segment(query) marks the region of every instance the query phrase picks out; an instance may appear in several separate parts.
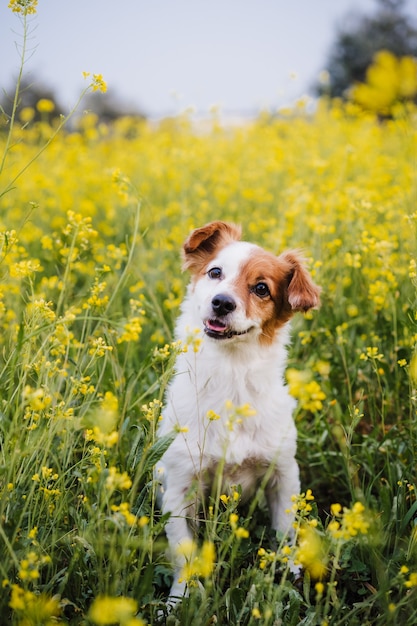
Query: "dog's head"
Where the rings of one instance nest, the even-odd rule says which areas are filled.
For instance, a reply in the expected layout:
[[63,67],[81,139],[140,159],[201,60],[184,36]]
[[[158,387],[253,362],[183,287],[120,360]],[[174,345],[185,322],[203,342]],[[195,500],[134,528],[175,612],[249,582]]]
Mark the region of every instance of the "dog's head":
[[240,241],[241,229],[237,225],[215,221],[193,231],[184,243],[184,268],[190,270],[192,277],[192,292],[206,335],[217,341],[243,341],[248,337],[257,336],[261,343],[269,344],[273,341],[276,331],[289,320],[296,311],[307,311],[319,305],[320,288],[315,285],[304,265],[303,259],[297,251],[287,251],[277,257],[254,244]]

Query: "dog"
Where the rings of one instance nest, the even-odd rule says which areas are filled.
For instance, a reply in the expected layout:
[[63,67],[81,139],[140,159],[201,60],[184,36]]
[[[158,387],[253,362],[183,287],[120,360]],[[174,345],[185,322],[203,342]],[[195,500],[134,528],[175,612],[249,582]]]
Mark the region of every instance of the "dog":
[[[183,267],[191,273],[191,278],[176,326],[176,338],[186,344],[190,334],[201,330],[201,343],[198,349],[180,353],[176,362],[174,376],[168,387],[158,433],[162,436],[176,430],[177,435],[157,465],[156,476],[159,481],[162,511],[169,514],[165,532],[176,569],[168,601],[173,606],[186,592],[186,582],[180,578],[186,557],[180,555],[181,543],[194,537],[193,522],[197,519],[200,499],[210,492],[210,482],[221,467],[221,486],[239,486],[243,500],[252,498],[260,486],[264,487],[273,530],[291,537],[293,533],[292,496],[300,493],[299,469],[296,460],[296,430],[292,415],[296,401],[289,395],[284,379],[290,320],[296,311],[305,312],[319,306],[320,289],[311,278],[298,251],[289,251],[277,256],[252,243],[241,241],[241,228],[236,224],[214,221],[190,233],[183,246]],[[250,407],[249,416],[231,421],[231,407]]]

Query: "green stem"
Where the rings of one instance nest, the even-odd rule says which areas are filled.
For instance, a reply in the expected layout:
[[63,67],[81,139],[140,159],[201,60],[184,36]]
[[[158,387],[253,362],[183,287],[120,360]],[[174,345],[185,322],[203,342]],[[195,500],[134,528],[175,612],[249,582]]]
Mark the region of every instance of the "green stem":
[[10,117],[9,131],[7,135],[5,148],[0,165],[0,176],[4,168],[7,156],[9,152],[10,148],[18,103],[19,102],[20,90],[23,74],[23,69],[25,61],[27,44],[28,27],[27,24],[27,14],[24,12],[23,19],[23,43],[20,58],[20,63],[14,96],[12,111]]
[[90,88],[90,85],[83,90],[76,103],[69,112],[67,116],[62,116],[60,122],[50,137],[40,149],[35,154],[18,172],[0,194],[0,198],[12,190],[15,183],[49,146],[62,129],[73,116],[82,100]]

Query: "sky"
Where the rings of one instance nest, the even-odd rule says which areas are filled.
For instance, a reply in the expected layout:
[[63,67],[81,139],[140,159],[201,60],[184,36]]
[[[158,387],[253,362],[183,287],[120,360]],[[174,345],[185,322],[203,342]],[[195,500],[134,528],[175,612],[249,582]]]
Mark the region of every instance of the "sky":
[[[175,115],[191,107],[199,115],[205,116],[214,105],[226,115],[253,115],[264,109],[272,110],[292,103],[305,94],[310,94],[320,72],[326,68],[326,61],[337,31],[353,13],[372,13],[376,7],[377,0],[71,0],[39,0],[37,15],[30,18],[28,46],[30,51],[25,67],[25,76],[32,82],[39,82],[52,89],[65,111],[70,109],[85,85],[82,76],[83,71],[102,74],[110,92],[121,101],[153,118]],[[2,0],[0,7],[0,88],[9,90],[19,69],[19,54],[23,31],[21,19],[7,7],[7,0]]]

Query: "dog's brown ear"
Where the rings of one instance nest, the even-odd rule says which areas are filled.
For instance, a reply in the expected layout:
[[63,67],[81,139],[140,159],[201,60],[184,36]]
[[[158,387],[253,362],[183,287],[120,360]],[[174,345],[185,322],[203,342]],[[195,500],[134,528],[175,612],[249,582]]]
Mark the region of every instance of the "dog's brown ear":
[[234,241],[240,240],[241,234],[241,227],[235,224],[219,221],[214,221],[191,232],[184,244],[183,249],[183,268],[195,272],[206,266],[209,257],[213,255],[215,251]]
[[288,303],[293,311],[301,311],[305,312],[311,309],[319,307],[320,301],[320,296],[321,288],[315,284],[305,266],[305,261],[298,251],[289,251],[281,254],[279,258],[288,264],[288,272],[287,276],[288,284],[287,290],[288,298]]

